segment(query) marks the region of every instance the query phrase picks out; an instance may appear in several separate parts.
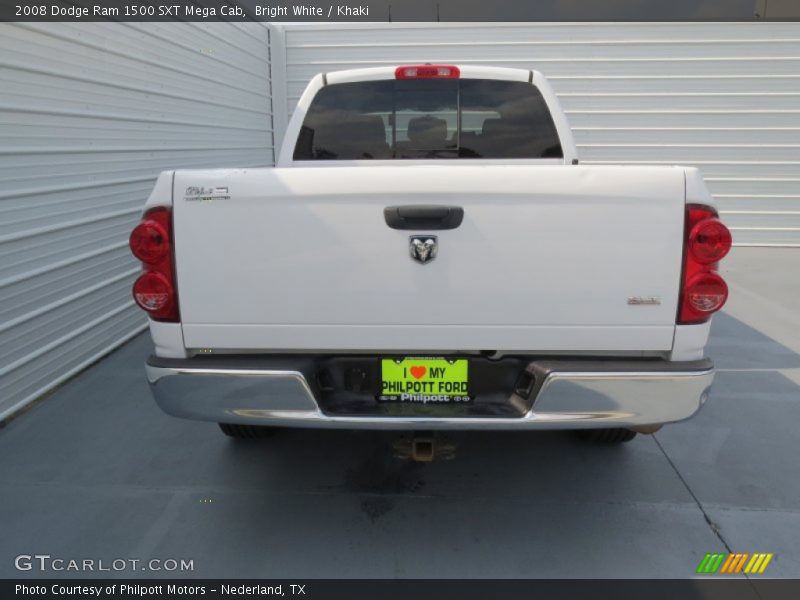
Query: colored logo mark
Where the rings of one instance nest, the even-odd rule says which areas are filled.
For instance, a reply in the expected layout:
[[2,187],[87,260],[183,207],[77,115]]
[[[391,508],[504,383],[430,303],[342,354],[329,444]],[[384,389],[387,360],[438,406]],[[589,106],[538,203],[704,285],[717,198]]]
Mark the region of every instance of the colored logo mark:
[[731,553],[727,554],[719,553],[707,553],[698,566],[696,572],[699,574],[763,574],[775,554],[771,553]]

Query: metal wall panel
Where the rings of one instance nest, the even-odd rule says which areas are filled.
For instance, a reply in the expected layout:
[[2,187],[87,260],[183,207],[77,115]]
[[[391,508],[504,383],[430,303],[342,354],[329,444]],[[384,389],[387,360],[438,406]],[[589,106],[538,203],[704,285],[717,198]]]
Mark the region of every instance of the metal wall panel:
[[412,62],[458,62],[538,69],[548,76],[566,109],[584,163],[685,164],[701,168],[738,245],[800,245],[800,23],[761,22],[739,23],[698,23],[378,24],[298,24],[282,26],[275,42],[285,41],[286,73],[278,75],[278,64],[272,65],[277,79],[285,77],[288,102],[285,112],[290,113],[309,78],[321,71]]
[[139,266],[127,250],[127,237],[159,172],[171,168],[268,166],[274,163],[268,28],[262,24],[163,24],[60,23],[54,24],[0,24],[0,295],[0,420],[143,329],[146,321],[131,299],[130,288]]

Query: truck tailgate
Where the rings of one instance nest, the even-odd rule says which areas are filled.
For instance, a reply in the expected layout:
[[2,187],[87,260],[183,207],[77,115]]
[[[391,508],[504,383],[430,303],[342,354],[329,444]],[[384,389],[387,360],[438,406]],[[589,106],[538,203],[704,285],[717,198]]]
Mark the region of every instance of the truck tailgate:
[[[173,196],[178,291],[185,346],[226,350],[452,351],[483,350],[545,352],[580,351],[664,351],[672,347],[681,265],[685,186],[683,169],[670,167],[447,165],[437,164],[354,167],[335,166],[237,170],[179,171],[175,173]],[[384,218],[385,206],[440,205],[463,207],[463,221],[455,230],[392,230]],[[424,265],[410,257],[410,235],[437,236],[438,254]]]

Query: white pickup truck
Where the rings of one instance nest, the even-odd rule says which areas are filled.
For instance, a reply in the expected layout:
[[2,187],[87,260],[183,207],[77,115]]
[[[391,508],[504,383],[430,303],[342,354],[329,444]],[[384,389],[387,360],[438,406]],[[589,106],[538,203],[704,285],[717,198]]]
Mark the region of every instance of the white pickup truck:
[[538,71],[484,67],[428,64],[331,72],[313,77],[294,112],[275,168],[167,171],[161,174],[131,237],[131,249],[144,268],[133,289],[135,302],[148,313],[155,350],[145,368],[156,402],[170,415],[218,422],[227,435],[250,438],[274,426],[431,430],[444,429],[574,429],[597,441],[620,442],[694,415],[707,397],[715,369],[704,353],[712,314],[723,306],[728,290],[716,267],[732,243],[699,172],[692,167],[580,166],[569,126],[550,85]]

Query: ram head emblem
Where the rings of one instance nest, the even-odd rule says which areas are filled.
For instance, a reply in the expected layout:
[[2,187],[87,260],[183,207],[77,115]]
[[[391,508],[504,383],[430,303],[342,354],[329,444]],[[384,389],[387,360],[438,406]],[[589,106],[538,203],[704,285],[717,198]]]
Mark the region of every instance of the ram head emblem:
[[411,258],[421,264],[426,264],[434,259],[437,255],[438,245],[437,236],[429,235],[414,235],[409,237],[409,250]]

